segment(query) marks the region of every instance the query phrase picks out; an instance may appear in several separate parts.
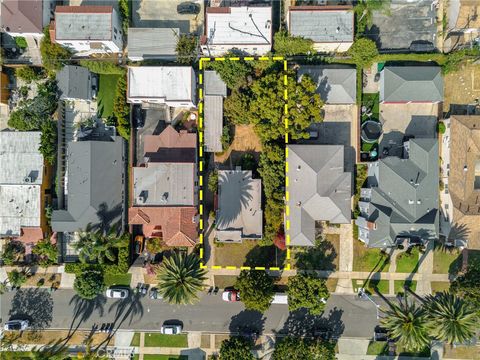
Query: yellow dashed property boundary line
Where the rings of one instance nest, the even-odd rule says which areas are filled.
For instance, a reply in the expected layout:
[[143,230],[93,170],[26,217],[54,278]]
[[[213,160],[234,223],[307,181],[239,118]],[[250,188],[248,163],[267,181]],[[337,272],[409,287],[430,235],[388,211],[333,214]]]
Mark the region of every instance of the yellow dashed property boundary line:
[[[232,57],[228,58],[222,57],[203,57],[199,59],[198,96],[199,100],[198,107],[198,138],[199,146],[198,155],[199,187],[199,212],[200,216],[199,225],[200,232],[199,237],[199,242],[202,246],[200,248],[200,266],[202,269],[221,270],[256,270],[263,271],[267,270],[272,271],[290,270],[291,266],[289,261],[286,263],[284,268],[279,267],[245,266],[208,266],[204,264],[204,257],[205,251],[204,247],[205,241],[205,229],[203,224],[204,207],[203,203],[204,195],[204,171],[207,170],[204,157],[204,85],[205,79],[204,75],[205,67],[205,63],[213,61],[238,61],[242,59],[245,61],[252,61],[256,60],[263,61],[283,61],[283,66],[285,73],[287,70],[287,61],[281,56],[277,56],[271,57],[263,56],[261,57]],[[288,77],[286,73],[283,76],[283,83],[285,87],[283,97],[285,101],[289,100],[287,87],[288,83]],[[290,261],[290,248],[288,248],[290,237],[286,236],[287,251],[286,259]],[[285,171],[288,172],[288,150],[285,145],[285,156],[286,160]],[[289,209],[287,205],[286,210],[286,228],[289,229]],[[284,110],[284,114],[288,115],[288,106],[285,102]],[[285,129],[288,130],[288,120],[285,115]],[[288,145],[288,134],[285,135],[285,144]],[[288,186],[288,176],[285,180],[286,189]],[[286,192],[286,197],[288,200],[288,189]]]

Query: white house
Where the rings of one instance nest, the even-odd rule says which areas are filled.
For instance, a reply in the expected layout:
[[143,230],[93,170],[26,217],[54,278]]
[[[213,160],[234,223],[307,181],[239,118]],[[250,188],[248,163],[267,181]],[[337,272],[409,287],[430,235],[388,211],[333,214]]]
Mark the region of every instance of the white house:
[[245,6],[243,7],[210,7],[206,9],[205,28],[205,34],[201,40],[201,48],[204,55],[211,56],[220,56],[231,50],[235,50],[243,52],[250,55],[263,55],[269,52],[272,46],[272,8],[268,6],[260,7],[255,7]]
[[115,9],[111,6],[57,6],[55,10],[55,21],[51,23],[50,32],[52,41],[57,43],[80,55],[86,55],[108,53],[118,53],[122,51],[123,47],[121,18]]
[[184,107],[188,108],[195,107],[195,100],[196,78],[193,68],[188,66],[141,66],[139,67],[128,67],[128,76],[127,99],[128,103],[142,103],[165,104],[172,107]]

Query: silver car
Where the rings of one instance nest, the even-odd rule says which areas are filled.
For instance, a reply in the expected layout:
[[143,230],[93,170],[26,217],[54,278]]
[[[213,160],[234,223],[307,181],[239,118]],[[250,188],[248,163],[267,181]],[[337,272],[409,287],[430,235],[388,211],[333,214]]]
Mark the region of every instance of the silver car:
[[5,331],[21,331],[26,330],[29,326],[29,321],[27,320],[10,320],[5,323],[4,328]]
[[120,299],[124,299],[128,297],[130,292],[127,288],[112,287],[106,290],[106,297],[111,298]]
[[163,334],[172,335],[176,335],[181,333],[182,331],[182,325],[178,324],[166,324],[164,323],[161,328],[161,333]]

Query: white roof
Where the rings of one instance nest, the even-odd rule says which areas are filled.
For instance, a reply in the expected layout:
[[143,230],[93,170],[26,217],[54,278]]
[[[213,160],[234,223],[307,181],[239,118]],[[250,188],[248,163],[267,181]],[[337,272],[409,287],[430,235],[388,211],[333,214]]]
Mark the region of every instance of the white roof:
[[19,236],[21,227],[40,227],[40,207],[41,187],[38,185],[2,185],[0,187],[0,235]]
[[211,8],[207,9],[206,18],[206,35],[208,39],[208,44],[218,45],[219,44],[271,44],[272,34],[272,7],[231,7],[229,8],[222,8],[223,12],[216,12]]
[[195,81],[194,73],[192,67],[184,66],[143,66],[139,67],[129,67],[128,72],[128,98],[163,98],[168,101],[188,100],[189,101],[194,98],[192,92],[194,87]]

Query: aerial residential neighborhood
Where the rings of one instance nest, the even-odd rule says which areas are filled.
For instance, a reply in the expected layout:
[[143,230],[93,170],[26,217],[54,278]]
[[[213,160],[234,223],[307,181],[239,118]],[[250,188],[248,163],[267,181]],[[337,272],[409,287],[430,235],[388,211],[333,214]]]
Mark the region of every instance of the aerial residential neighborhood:
[[480,359],[480,0],[0,0],[0,359],[277,360]]

